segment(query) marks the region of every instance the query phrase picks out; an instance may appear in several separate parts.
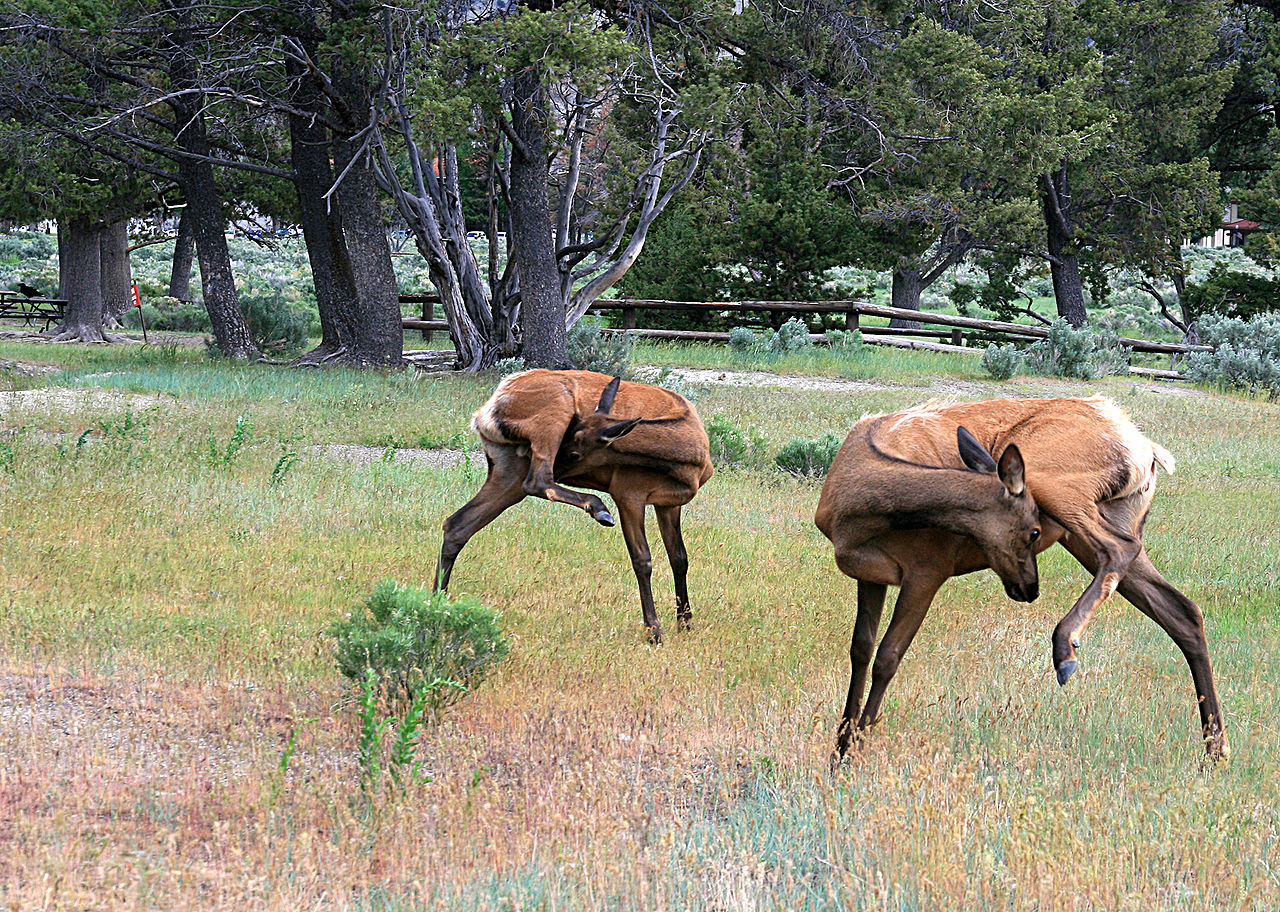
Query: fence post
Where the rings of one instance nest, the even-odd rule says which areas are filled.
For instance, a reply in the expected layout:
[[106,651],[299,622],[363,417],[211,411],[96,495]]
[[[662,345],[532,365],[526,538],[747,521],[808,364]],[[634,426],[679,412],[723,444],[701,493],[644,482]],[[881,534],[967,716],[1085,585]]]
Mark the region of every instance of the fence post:
[[859,329],[859,313],[855,305],[850,307],[846,312],[845,319],[845,326],[846,330],[855,330]]
[[627,330],[635,329],[637,324],[636,311],[635,307],[624,306],[622,310],[622,329]]
[[[424,298],[422,306],[422,318],[424,321],[429,320],[434,320],[434,302],[428,298]],[[428,329],[423,329],[421,335],[423,340],[430,342],[433,337],[433,331]]]
[[951,331],[951,341],[954,346],[961,346],[963,343],[963,338],[961,328],[953,328]]

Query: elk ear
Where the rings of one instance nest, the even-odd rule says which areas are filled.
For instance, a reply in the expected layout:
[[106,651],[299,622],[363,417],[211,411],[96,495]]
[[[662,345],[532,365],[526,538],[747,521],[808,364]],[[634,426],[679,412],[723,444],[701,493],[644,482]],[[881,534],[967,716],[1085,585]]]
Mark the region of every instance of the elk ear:
[[606,414],[612,409],[622,378],[616,375],[606,386],[603,391],[596,409],[596,414]]
[[965,465],[971,470],[988,474],[997,474],[997,464],[985,447],[963,426],[959,426],[957,430],[957,439],[960,456]]
[[607,446],[617,439],[631,432],[642,420],[641,418],[634,418],[606,426],[598,432],[600,441]]
[[1015,444],[1010,444],[1003,452],[1000,458],[998,468],[998,475],[1008,491],[1013,495],[1020,496],[1025,492],[1024,462],[1019,449]]

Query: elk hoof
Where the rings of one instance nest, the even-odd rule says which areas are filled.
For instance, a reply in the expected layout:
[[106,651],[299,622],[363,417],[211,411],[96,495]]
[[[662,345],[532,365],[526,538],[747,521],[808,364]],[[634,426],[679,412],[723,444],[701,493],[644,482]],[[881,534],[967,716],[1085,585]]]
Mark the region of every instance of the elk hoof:
[[1077,669],[1077,661],[1074,659],[1069,659],[1057,667],[1057,680],[1060,685],[1065,685],[1072,675]]
[[603,526],[608,527],[612,527],[616,525],[614,518],[607,510],[602,509],[592,514],[594,519]]

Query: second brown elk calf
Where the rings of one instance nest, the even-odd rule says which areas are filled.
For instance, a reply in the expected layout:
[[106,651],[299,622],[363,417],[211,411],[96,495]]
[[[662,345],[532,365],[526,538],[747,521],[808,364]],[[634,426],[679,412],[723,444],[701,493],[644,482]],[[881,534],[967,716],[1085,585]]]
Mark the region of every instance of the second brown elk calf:
[[[821,494],[815,523],[834,544],[838,568],[858,581],[858,610],[851,647],[851,679],[836,749],[843,756],[858,733],[876,721],[884,693],[942,584],[951,577],[990,567],[998,573],[1012,599],[1035,599],[1034,571],[1025,568],[1026,557],[1060,542],[1094,577],[1052,634],[1052,656],[1059,683],[1065,684],[1077,666],[1076,649],[1094,611],[1116,590],[1165,630],[1184,654],[1194,681],[1206,751],[1211,759],[1226,758],[1228,746],[1200,609],[1161,575],[1147,556],[1141,537],[1155,487],[1157,465],[1173,471],[1173,456],[1146,438],[1118,408],[1105,399],[997,400],[920,407],[857,422],[836,457]],[[877,651],[875,640],[888,586],[902,587],[891,619]],[[1038,508],[1038,523],[1018,518],[1020,496]],[[874,649],[873,684],[864,706],[861,701]],[[987,453],[1002,452],[999,468]]]
[[603,525],[614,526],[614,519],[598,496],[570,489],[567,485],[606,492],[614,499],[639,587],[645,626],[656,643],[663,637],[651,590],[651,558],[644,527],[646,505],[653,505],[674,578],[679,623],[687,626],[692,615],[687,588],[687,556],[681,533],[681,510],[712,475],[708,437],[694,408],[684,397],[663,388],[628,382],[590,371],[556,371],[538,369],[508,376],[473,417],[472,426],[481,437],[488,464],[488,477],[476,496],[445,521],[443,542],[436,575],[436,587],[446,588],[458,553],[472,536],[508,508],[529,495],[576,506]]

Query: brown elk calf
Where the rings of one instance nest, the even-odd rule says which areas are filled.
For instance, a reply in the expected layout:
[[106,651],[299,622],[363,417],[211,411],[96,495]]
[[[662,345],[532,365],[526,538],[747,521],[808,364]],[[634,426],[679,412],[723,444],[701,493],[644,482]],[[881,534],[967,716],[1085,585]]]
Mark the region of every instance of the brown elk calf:
[[687,555],[681,533],[681,510],[712,475],[708,437],[694,408],[684,397],[663,388],[628,382],[589,371],[556,371],[539,369],[507,376],[473,418],[472,425],[481,438],[488,463],[488,477],[476,496],[444,522],[444,537],[436,575],[436,587],[446,589],[457,555],[470,538],[506,509],[530,495],[576,506],[607,527],[615,521],[599,497],[566,488],[565,484],[609,493],[615,503],[639,588],[645,626],[656,643],[662,636],[651,593],[651,558],[644,527],[645,507],[652,504],[674,576],[678,622],[686,626],[692,617],[687,588]]
[[[1168,633],[1187,659],[1195,686],[1206,750],[1211,760],[1226,758],[1228,746],[1200,609],[1159,574],[1145,552],[1141,535],[1155,489],[1157,464],[1172,472],[1173,456],[1143,436],[1122,411],[1105,399],[993,400],[947,405],[931,403],[896,414],[866,418],[855,425],[834,461],[820,498],[815,523],[834,544],[838,568],[858,581],[858,610],[851,647],[851,680],[836,749],[843,756],[857,734],[876,721],[884,693],[941,585],[951,577],[990,567],[1000,575],[1011,598],[1030,601],[1038,594],[1011,562],[1060,542],[1095,577],[1052,634],[1052,656],[1059,683],[1064,685],[1078,665],[1075,651],[1094,611],[1116,590]],[[974,507],[971,474],[960,471],[962,462],[974,467],[974,453],[963,444],[966,434],[989,452],[1016,452],[1025,462],[1025,487],[1038,509],[1039,525],[1011,529],[1007,506]],[[875,654],[871,689],[864,706],[861,702],[886,593],[890,585],[902,587],[890,623]]]

